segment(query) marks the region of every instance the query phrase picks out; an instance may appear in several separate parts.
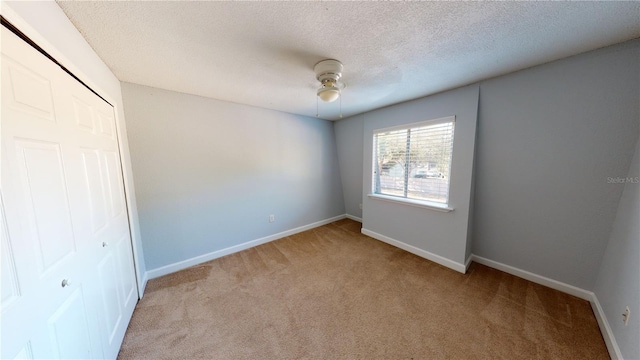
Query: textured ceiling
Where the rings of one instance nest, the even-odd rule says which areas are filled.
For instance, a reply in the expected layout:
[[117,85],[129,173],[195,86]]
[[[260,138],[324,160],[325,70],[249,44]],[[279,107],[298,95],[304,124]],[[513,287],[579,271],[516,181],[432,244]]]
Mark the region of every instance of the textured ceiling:
[[[303,115],[316,116],[316,83],[313,65],[324,58],[339,59],[345,66],[343,79],[347,86],[343,93],[342,110],[345,117],[388,105],[424,96],[481,80],[634,38],[640,37],[640,2],[204,2],[58,2],[61,8],[118,78],[123,81]],[[339,103],[321,103],[319,113],[322,118],[337,119]]]

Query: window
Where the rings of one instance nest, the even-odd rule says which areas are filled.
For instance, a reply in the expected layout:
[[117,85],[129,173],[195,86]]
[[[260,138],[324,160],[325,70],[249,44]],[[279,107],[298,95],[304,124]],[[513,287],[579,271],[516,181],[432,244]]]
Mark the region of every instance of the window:
[[373,194],[395,197],[399,200],[405,199],[416,200],[410,202],[447,208],[449,200],[449,191],[453,144],[455,116],[444,118],[413,124],[398,127],[375,130],[373,136]]

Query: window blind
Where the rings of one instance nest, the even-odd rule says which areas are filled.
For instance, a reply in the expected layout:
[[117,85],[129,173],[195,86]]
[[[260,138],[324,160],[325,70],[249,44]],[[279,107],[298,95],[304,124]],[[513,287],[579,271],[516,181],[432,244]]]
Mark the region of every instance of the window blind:
[[374,131],[373,139],[373,160],[373,193],[418,200],[448,204],[455,121],[455,116],[431,121],[399,127]]

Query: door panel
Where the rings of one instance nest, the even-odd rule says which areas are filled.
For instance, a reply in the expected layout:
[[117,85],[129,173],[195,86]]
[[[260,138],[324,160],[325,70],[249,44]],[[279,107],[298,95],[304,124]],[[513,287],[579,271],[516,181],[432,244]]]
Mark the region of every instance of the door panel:
[[128,241],[128,233],[125,233],[119,242],[117,242],[116,249],[119,273],[119,283],[121,287],[122,300],[124,308],[130,308],[131,304],[137,302],[136,293],[136,286],[135,279],[127,275],[134,272],[130,247]]
[[111,344],[118,329],[118,326],[122,318],[121,305],[121,299],[120,290],[118,284],[116,264],[113,256],[109,252],[97,266],[102,300],[103,310],[101,317],[105,332],[108,336],[108,343]]
[[1,244],[0,253],[0,272],[1,280],[0,297],[0,313],[2,312],[20,297],[19,282],[16,271],[13,252],[9,239],[6,219],[4,215],[4,202],[0,200],[0,223],[1,227],[0,232],[0,240]]
[[78,127],[84,130],[94,133],[94,118],[93,109],[88,105],[81,100],[73,96],[72,101],[74,106],[74,110],[75,120]]
[[116,217],[122,214],[125,208],[124,204],[122,184],[119,174],[121,170],[119,164],[117,154],[113,151],[105,151],[104,156],[106,167],[106,171],[111,212],[112,217]]
[[51,84],[48,79],[31,70],[26,68],[11,60],[5,57],[2,61],[7,63],[8,71],[8,79],[10,86],[5,90],[9,90],[10,96],[3,97],[3,106],[9,106],[46,120],[55,121]]
[[21,186],[24,191],[24,203],[30,205],[26,207],[28,221],[34,245],[40,274],[44,273],[63,260],[76,252],[74,235],[71,222],[64,169],[59,145],[45,142],[20,140],[15,142],[18,154],[21,158],[19,164],[23,184]]
[[106,203],[103,179],[99,158],[98,150],[86,149],[82,149],[83,165],[83,170],[86,183],[89,193],[87,199],[89,203],[87,205],[90,210],[92,229],[93,233],[96,234],[106,227],[107,223],[107,216]]
[[7,307],[20,296],[18,285],[18,280],[16,274],[12,253],[5,235],[3,230],[1,242],[2,240],[1,256],[1,297],[1,307],[3,310]]
[[52,347],[55,351],[55,357],[62,359],[87,359],[96,357],[92,352],[91,339],[89,324],[82,288],[78,286],[67,299],[49,319],[47,323],[49,331],[50,340]]
[[100,112],[98,112],[98,118],[100,126],[100,134],[109,138],[110,139],[114,139],[114,120],[112,116],[111,115]]

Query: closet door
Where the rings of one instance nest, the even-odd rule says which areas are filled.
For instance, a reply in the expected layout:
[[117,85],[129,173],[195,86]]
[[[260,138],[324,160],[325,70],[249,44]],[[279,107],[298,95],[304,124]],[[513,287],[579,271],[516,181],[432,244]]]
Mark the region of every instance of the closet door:
[[115,121],[112,107],[69,76],[65,79],[65,98],[68,106],[64,106],[64,117],[74,119],[69,133],[73,135],[78,152],[76,158],[79,162],[79,174],[82,185],[77,188],[84,200],[84,207],[88,217],[85,236],[96,256],[90,270],[95,274],[94,280],[98,297],[98,320],[101,330],[106,358],[116,358],[129,321],[137,301],[137,294],[127,212],[124,194],[123,180],[115,129]]
[[0,358],[115,358],[136,302],[134,272],[112,107],[99,98],[30,46],[3,27],[2,34],[1,150],[2,232],[2,285],[0,312],[1,349]]

